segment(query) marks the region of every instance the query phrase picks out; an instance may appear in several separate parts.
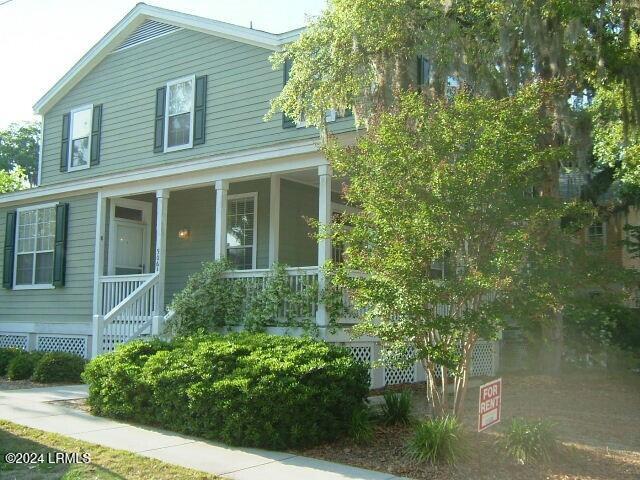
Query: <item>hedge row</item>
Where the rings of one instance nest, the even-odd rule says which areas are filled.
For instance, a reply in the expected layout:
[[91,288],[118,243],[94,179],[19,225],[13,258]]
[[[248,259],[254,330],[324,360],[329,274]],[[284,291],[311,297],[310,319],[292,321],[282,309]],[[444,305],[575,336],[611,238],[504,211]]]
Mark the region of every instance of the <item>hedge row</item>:
[[70,382],[79,384],[85,365],[85,360],[80,356],[64,352],[43,352],[37,351],[29,352],[14,348],[0,348],[0,376],[6,376],[11,380],[17,380],[32,379],[37,382],[46,383]]
[[306,446],[332,440],[346,433],[354,410],[361,408],[369,390],[369,375],[367,366],[354,360],[346,349],[315,340],[257,334],[241,333],[224,336],[212,335],[185,338],[169,343],[157,340],[132,342],[119,347],[115,352],[97,357],[88,364],[83,377],[89,386],[89,403],[94,413],[116,418],[133,420],[236,445],[277,448]]

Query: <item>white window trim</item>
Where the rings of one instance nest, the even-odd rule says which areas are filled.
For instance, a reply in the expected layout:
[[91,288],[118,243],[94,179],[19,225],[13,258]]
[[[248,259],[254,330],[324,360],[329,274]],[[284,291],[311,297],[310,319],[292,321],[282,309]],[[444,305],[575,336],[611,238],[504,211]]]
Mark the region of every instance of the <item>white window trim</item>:
[[[16,285],[17,271],[18,242],[19,226],[19,214],[22,212],[50,208],[55,208],[60,202],[53,202],[44,204],[23,207],[16,209],[16,218],[14,244],[13,286],[12,290],[34,290],[53,289],[55,288],[52,283],[44,284],[38,284]],[[54,256],[55,254],[55,244],[54,246]],[[37,253],[37,249],[33,252]],[[35,271],[35,264],[34,269]]]
[[[325,118],[325,122],[330,123],[334,123],[337,119],[337,111],[334,109],[330,109],[326,111]],[[307,126],[306,120],[296,120],[296,128],[306,128]]]
[[[603,248],[606,248],[607,242],[607,220],[602,220],[594,223],[602,223],[602,234],[601,239]],[[591,226],[590,224],[585,230],[585,239],[588,246],[592,244],[592,238],[589,231]]]
[[[69,172],[87,169],[90,168],[91,160],[91,144],[93,113],[93,103],[75,108],[70,111],[69,128],[69,147],[67,170]],[[86,165],[77,166],[73,167],[72,164],[73,140],[73,123],[74,113],[85,110],[90,109],[90,118],[88,144],[88,156]]]
[[[164,152],[166,153],[191,148],[193,147],[194,121],[195,99],[195,93],[196,89],[195,80],[195,74],[167,82],[166,86],[165,99],[164,137]],[[169,102],[170,86],[185,82],[190,80],[192,83],[192,93],[190,113],[190,119],[189,140],[188,144],[179,145],[168,147]]]
[[[257,229],[258,207],[258,192],[250,192],[239,194],[227,195],[227,213],[228,211],[228,203],[233,200],[236,200],[244,198],[253,198],[254,204],[253,234],[252,253],[252,270],[256,270],[257,266]],[[227,232],[225,232],[225,244],[226,242],[226,236]],[[230,248],[227,244],[226,249]],[[242,271],[247,271],[243,269]]]

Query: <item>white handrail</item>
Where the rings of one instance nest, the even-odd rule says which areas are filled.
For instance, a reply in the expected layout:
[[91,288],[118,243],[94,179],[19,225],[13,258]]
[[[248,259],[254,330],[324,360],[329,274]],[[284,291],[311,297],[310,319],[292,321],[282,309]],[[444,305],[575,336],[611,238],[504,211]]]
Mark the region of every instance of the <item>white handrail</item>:
[[159,273],[151,274],[151,277],[139,286],[129,295],[104,316],[105,325],[121,311],[143,296],[149,289],[157,284],[159,277]]
[[[260,278],[268,276],[272,270],[270,269],[253,269],[251,270],[230,270],[223,272],[223,277],[228,278]],[[286,273],[291,276],[308,275],[313,275],[318,273],[318,266],[306,266],[304,267],[290,267],[285,269]]]

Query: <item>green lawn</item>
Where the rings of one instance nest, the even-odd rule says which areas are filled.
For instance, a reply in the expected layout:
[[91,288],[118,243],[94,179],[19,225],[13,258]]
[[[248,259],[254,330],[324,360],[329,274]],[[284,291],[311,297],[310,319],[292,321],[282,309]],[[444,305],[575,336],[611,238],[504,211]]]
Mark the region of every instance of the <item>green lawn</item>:
[[[172,465],[156,460],[147,458],[128,452],[104,447],[73,439],[60,435],[37,430],[0,420],[0,478],[5,479],[51,480],[56,479],[72,480],[89,479],[103,480],[122,479],[146,480],[151,479],[222,479],[213,475]],[[5,454],[9,452],[30,452],[43,453],[46,459],[48,452],[53,455],[57,452],[90,454],[91,461],[87,464],[54,464],[38,463],[30,465],[6,464]]]

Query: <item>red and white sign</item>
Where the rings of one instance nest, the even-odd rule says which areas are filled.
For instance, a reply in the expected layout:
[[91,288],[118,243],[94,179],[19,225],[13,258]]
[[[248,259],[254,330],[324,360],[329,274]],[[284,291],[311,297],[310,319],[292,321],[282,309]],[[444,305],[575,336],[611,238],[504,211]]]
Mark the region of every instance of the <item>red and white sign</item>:
[[479,396],[478,425],[478,432],[485,430],[491,426],[500,422],[501,414],[501,402],[502,380],[501,378],[498,379],[485,384],[480,387]]

